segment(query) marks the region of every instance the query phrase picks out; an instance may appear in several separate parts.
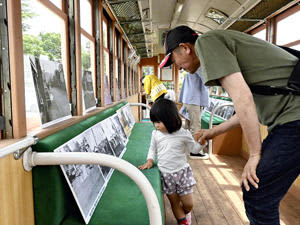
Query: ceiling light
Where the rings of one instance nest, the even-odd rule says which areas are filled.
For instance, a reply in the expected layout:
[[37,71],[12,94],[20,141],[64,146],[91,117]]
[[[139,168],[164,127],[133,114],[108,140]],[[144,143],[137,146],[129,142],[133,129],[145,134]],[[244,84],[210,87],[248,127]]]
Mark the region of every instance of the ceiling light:
[[224,22],[228,17],[227,15],[219,10],[212,8],[211,8],[209,9],[208,10],[206,14],[206,18],[207,17],[213,20],[219,24],[225,23]]

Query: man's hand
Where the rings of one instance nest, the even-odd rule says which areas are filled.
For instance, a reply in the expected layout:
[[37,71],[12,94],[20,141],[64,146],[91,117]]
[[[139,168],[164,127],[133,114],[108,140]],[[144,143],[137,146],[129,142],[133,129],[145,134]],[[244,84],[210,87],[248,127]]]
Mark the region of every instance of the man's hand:
[[205,145],[208,141],[209,140],[213,138],[214,136],[214,131],[213,133],[212,129],[202,129],[194,133],[194,140],[202,145]]
[[248,181],[257,189],[258,187],[259,179],[256,174],[256,169],[261,157],[259,153],[255,155],[250,156],[245,166],[243,171],[242,176],[241,184],[243,184],[247,192],[248,190],[249,192],[250,188],[248,182]]
[[149,169],[153,166],[153,160],[146,160],[148,161],[144,164],[137,167],[142,170]]

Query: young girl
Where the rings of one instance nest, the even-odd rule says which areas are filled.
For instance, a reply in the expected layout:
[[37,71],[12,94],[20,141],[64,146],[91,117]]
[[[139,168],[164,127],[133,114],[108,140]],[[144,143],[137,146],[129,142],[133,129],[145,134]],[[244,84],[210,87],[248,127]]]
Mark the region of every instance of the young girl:
[[186,159],[185,150],[186,149],[190,152],[197,153],[202,149],[201,145],[195,142],[190,132],[182,128],[181,129],[182,122],[175,104],[173,101],[166,99],[158,99],[153,105],[150,111],[150,118],[156,128],[153,132],[150,146],[147,158],[147,162],[138,168],[142,170],[151,168],[156,158],[158,159],[158,167],[161,173],[162,187],[163,191],[167,196],[171,204],[173,213],[180,225],[191,225],[191,212],[193,205],[193,187],[196,183],[192,170]]

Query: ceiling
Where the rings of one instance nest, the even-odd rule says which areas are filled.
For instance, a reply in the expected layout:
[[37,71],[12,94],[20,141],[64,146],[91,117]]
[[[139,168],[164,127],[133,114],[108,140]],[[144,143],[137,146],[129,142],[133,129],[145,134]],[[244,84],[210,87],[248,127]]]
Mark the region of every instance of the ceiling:
[[[164,36],[168,30],[179,25],[186,25],[192,27],[196,32],[203,33],[216,29],[231,29],[244,31],[255,24],[260,22],[264,22],[269,15],[288,4],[299,2],[294,0],[106,0],[105,2],[113,12],[132,46],[135,50],[135,54],[143,58],[157,55],[164,52],[163,45]],[[220,24],[207,17],[207,13],[210,8],[216,9],[229,16]]]

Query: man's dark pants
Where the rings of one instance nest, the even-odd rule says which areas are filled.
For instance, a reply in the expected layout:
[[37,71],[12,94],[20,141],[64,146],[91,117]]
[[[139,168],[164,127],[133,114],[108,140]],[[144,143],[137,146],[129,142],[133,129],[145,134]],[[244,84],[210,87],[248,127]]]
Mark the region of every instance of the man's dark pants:
[[284,196],[292,184],[298,176],[300,172],[300,120],[297,121],[291,122],[276,127],[273,130],[263,142],[262,147],[262,157],[257,168],[257,175],[259,179],[259,188],[255,189],[252,185],[248,193],[243,186],[242,188],[243,192],[243,196],[246,212],[251,225],[280,225],[279,212],[279,205],[280,201]]

